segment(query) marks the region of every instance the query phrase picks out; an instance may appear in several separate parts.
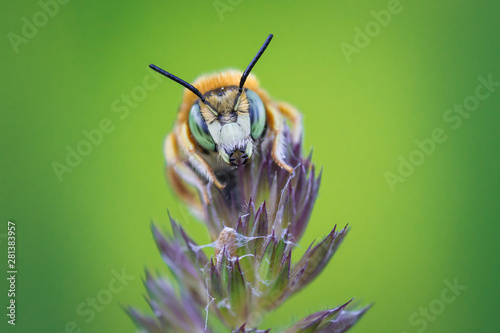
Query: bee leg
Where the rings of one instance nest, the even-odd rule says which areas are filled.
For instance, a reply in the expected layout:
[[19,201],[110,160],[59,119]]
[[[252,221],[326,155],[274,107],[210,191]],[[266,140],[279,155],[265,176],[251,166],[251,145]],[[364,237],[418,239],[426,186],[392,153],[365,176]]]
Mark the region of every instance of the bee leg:
[[268,123],[270,129],[274,134],[274,140],[272,144],[272,150],[271,155],[273,159],[279,166],[287,171],[291,174],[293,174],[294,169],[284,161],[285,151],[285,147],[283,143],[283,133],[284,121],[283,117],[279,111],[273,107],[267,108],[269,122]]
[[188,184],[194,186],[200,193],[205,202],[209,201],[206,187],[200,178],[181,158],[179,149],[179,145],[173,133],[171,133],[166,138],[164,145],[164,151],[167,165],[166,168],[166,174],[175,192],[181,199],[189,204],[189,205],[201,208],[199,201],[195,198],[195,194],[185,185]]
[[[199,153],[196,149],[191,137],[189,134],[187,124],[181,124],[178,132],[174,132],[179,136],[175,138],[173,133],[169,135],[165,143],[165,155],[167,160],[167,164],[180,166],[184,166],[183,171],[178,172],[187,182],[195,186],[202,194],[203,198],[206,203],[210,202],[207,188],[198,175],[194,170],[201,174],[210,184],[214,184],[217,188],[222,190],[225,186],[216,177],[212,169]],[[184,165],[179,157],[179,148],[187,156],[192,169]],[[169,141],[177,142],[174,148]],[[173,150],[171,155],[168,150]]]
[[291,122],[292,128],[292,134],[293,142],[295,143],[299,142],[302,138],[303,133],[302,120],[302,114],[295,108],[291,105],[287,103],[282,102],[278,102],[277,107],[280,113],[287,119]]

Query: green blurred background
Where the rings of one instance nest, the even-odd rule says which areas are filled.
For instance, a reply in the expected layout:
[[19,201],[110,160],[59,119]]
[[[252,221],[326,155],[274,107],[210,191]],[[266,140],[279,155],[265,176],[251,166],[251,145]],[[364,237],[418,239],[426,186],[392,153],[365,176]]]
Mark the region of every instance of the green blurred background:
[[[134,305],[146,310],[142,281],[144,267],[166,272],[150,233],[150,220],[167,227],[167,208],[201,244],[209,242],[205,228],[193,219],[175,197],[164,179],[162,139],[172,129],[183,88],[166,79],[156,84],[157,75],[146,67],[152,62],[190,81],[200,74],[230,67],[244,68],[270,32],[276,36],[254,71],[272,97],[294,104],[304,113],[305,149],[314,148],[314,163],[324,168],[323,183],[308,231],[300,244],[303,250],[312,240],[322,237],[336,224],[350,224],[353,229],[326,270],[312,284],[270,316],[261,327],[283,327],[315,311],[341,304],[353,297],[361,304],[376,304],[351,332],[498,332],[499,266],[498,218],[500,89],[494,91],[455,129],[442,118],[450,108],[472,98],[481,77],[500,81],[499,2],[404,0],[398,6],[386,1],[194,1],[107,2],[73,1],[48,8],[53,17],[42,14],[38,1],[1,2],[1,91],[0,258],[5,263],[7,220],[17,222],[17,319],[15,329],[6,323],[7,285],[5,278],[0,282],[1,332],[133,332],[135,327],[119,306]],[[104,118],[112,121],[112,131],[103,135],[102,142],[59,180],[53,169],[53,162],[65,163],[68,146],[74,149],[86,138],[81,131],[97,129]],[[398,173],[399,158],[419,157],[415,140],[426,140],[435,128],[442,128],[447,138],[407,177],[390,188],[385,173]],[[93,313],[87,298],[104,297],[114,273],[124,270],[131,279],[104,305]],[[450,303],[441,302],[447,279],[468,287]],[[373,13],[389,9],[397,11],[385,26],[375,24]],[[363,31],[368,23],[369,40],[356,39],[357,27]],[[357,51],[346,57],[340,45],[357,46]],[[129,105],[121,99],[135,94]],[[28,29],[34,18],[39,27]],[[430,307],[428,318],[420,314]]]

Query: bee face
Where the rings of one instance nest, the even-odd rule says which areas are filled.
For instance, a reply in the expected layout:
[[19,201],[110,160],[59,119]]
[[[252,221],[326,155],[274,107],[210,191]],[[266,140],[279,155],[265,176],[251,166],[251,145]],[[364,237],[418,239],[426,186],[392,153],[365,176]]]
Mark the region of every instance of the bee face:
[[192,134],[200,146],[207,150],[217,151],[221,159],[228,164],[238,166],[246,163],[253,156],[254,142],[263,135],[266,123],[266,111],[263,103],[259,96],[251,90],[247,89],[240,91],[237,86],[227,86],[212,90],[203,95],[205,103],[195,102],[191,108],[189,118],[189,126]]
[[287,148],[283,143],[285,119],[289,120],[293,127],[294,142],[299,142],[301,138],[301,114],[288,104],[272,100],[259,86],[257,79],[250,73],[274,36],[269,35],[263,45],[247,67],[244,72],[232,70],[201,76],[192,85],[176,76],[152,64],[149,66],[157,72],[180,84],[186,88],[173,132],[166,136],[164,147],[165,157],[167,164],[167,173],[177,194],[189,202],[193,202],[193,196],[187,185],[196,187],[205,202],[209,202],[209,185],[212,184],[222,191],[226,185],[219,180],[228,170],[224,170],[226,165],[240,166],[250,161],[255,151],[271,150],[272,160],[280,167],[292,174],[295,169],[286,162]]

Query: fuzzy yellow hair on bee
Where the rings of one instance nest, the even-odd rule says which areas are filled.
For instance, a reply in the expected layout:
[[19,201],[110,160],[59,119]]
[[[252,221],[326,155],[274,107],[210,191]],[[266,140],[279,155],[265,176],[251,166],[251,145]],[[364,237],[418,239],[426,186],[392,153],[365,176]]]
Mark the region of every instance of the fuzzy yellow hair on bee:
[[200,193],[204,201],[208,202],[207,185],[213,184],[222,190],[226,185],[216,176],[222,173],[251,162],[253,155],[261,149],[261,143],[265,140],[271,140],[270,148],[272,157],[276,164],[292,174],[294,169],[284,161],[283,133],[286,120],[290,120],[294,141],[298,142],[302,135],[302,115],[293,107],[285,103],[272,100],[260,86],[258,81],[251,71],[268,46],[274,35],[269,36],[244,72],[233,70],[202,76],[195,80],[193,85],[166,71],[152,64],[149,66],[154,70],[185,87],[182,103],[180,107],[174,129],[165,139],[164,150],[167,167],[167,174],[176,193],[187,202],[196,204],[193,194],[188,185],[194,186]]

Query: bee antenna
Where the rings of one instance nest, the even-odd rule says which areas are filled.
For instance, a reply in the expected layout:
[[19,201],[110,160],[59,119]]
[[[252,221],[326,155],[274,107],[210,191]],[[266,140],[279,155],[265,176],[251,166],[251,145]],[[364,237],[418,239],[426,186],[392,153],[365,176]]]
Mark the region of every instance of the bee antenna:
[[266,49],[273,37],[273,36],[274,35],[270,34],[256,55],[246,69],[241,78],[239,86],[239,93],[241,93],[245,82],[248,76],[255,65]]
[[159,73],[180,84],[192,92],[199,97],[202,102],[206,104],[206,102],[203,96],[199,90],[192,85],[176,76],[150,63],[149,67]]

